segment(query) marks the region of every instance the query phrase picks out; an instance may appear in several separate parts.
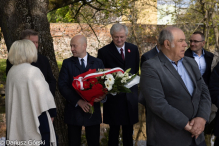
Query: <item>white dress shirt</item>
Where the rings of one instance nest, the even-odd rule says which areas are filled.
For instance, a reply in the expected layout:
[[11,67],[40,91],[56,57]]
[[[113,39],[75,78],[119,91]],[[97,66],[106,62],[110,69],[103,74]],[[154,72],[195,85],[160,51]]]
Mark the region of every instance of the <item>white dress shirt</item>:
[[[86,52],[86,56],[82,59],[84,59],[84,64],[86,69],[87,64],[87,60],[88,56]],[[78,59],[81,66],[81,59],[83,58],[78,57]]]
[[124,45],[121,47],[117,47],[116,45],[116,47],[118,51],[120,55],[121,53],[120,49],[122,48],[123,50],[124,57],[125,59],[125,42]]

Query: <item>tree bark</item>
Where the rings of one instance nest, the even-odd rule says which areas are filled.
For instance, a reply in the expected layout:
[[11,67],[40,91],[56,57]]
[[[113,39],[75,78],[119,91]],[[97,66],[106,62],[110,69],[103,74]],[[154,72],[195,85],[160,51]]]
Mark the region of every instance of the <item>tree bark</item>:
[[[1,30],[3,33],[8,52],[10,47],[14,41],[18,40],[20,35],[21,31],[28,28],[36,30],[39,34],[39,52],[44,55],[48,58],[54,75],[57,81],[58,81],[59,70],[57,64],[54,51],[53,45],[53,41],[52,37],[50,33],[50,25],[47,19],[48,0],[0,0],[0,22]],[[65,100],[60,94],[57,87],[56,89],[55,100],[57,108],[57,116],[54,122],[56,134],[58,135],[59,141],[59,145],[63,146],[67,145],[68,140],[67,139],[67,130],[66,126],[64,122],[64,105]]]

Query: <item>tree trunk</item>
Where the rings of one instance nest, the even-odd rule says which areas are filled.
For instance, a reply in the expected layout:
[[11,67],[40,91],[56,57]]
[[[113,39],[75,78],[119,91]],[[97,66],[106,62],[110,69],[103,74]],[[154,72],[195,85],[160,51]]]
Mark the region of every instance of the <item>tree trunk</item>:
[[[29,28],[36,30],[39,34],[39,52],[44,55],[48,58],[54,75],[57,81],[58,81],[59,70],[57,64],[53,47],[53,41],[52,37],[50,33],[50,25],[47,19],[47,14],[48,0],[0,0],[0,24],[4,37],[6,44],[8,52],[10,47],[14,41],[19,39],[20,34],[22,30]],[[55,100],[57,108],[57,116],[54,122],[56,133],[59,138],[59,145],[63,146],[67,145],[67,131],[63,116],[64,110],[64,104],[65,100],[60,94],[58,90],[56,90]]]

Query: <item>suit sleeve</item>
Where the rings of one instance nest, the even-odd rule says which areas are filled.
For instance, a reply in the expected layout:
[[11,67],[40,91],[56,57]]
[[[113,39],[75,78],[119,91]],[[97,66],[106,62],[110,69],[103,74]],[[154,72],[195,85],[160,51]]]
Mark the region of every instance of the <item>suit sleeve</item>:
[[136,47],[137,51],[136,55],[137,53],[136,58],[136,64],[137,68],[136,66],[136,72],[135,72],[136,74],[139,70],[139,59],[140,61],[139,54],[138,47]]
[[45,63],[47,64],[47,75],[46,79],[49,85],[50,90],[54,97],[55,97],[56,84],[56,80],[53,75],[50,64],[49,65],[49,61],[46,57]]
[[212,103],[216,105],[218,109],[219,107],[219,62],[217,65],[213,70],[211,74],[209,85],[209,89],[211,97]]
[[202,77],[201,79],[202,89],[201,93],[202,92],[200,100],[199,105],[198,111],[196,117],[200,117],[204,118],[208,123],[210,115],[211,111],[211,99],[208,88],[203,79]]
[[165,95],[162,86],[165,86],[160,81],[157,71],[147,62],[144,62],[142,68],[141,73],[140,84],[142,93],[145,98],[146,102],[146,107],[148,108],[155,114],[168,123],[174,127],[178,129],[184,129],[189,120],[187,116],[185,116],[182,112],[168,104],[167,100],[165,99]]
[[103,63],[104,65],[105,63],[104,56],[102,52],[104,52],[100,49],[99,48],[97,58],[101,59]]
[[77,92],[75,90],[72,85],[72,80],[73,76],[70,75],[69,70],[67,63],[68,63],[67,60],[64,60],[63,62],[59,76],[58,84],[59,90],[63,97],[70,103],[71,103],[71,105],[75,107],[75,106],[80,99],[81,99]]

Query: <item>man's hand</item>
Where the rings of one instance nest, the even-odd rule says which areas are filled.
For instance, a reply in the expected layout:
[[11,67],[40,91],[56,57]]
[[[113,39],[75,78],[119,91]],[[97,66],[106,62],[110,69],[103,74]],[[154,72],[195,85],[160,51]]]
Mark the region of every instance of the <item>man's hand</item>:
[[188,122],[186,126],[184,128],[185,130],[190,132],[191,128],[192,130],[192,125],[191,127],[190,122]]
[[51,117],[52,123],[54,121],[54,117]]
[[206,120],[200,117],[195,117],[197,118],[192,119],[190,123],[189,124],[191,127],[192,125],[192,128],[190,132],[192,133],[192,137],[194,137],[194,135],[197,140],[198,137],[204,130],[206,122]]
[[105,95],[98,97],[100,98],[96,98],[95,97],[94,102],[99,102],[105,98],[106,96],[106,94],[103,94]]
[[89,112],[90,108],[92,105],[89,103],[85,101],[80,99],[77,103],[82,109],[84,112]]

